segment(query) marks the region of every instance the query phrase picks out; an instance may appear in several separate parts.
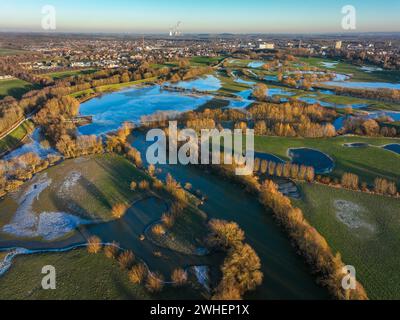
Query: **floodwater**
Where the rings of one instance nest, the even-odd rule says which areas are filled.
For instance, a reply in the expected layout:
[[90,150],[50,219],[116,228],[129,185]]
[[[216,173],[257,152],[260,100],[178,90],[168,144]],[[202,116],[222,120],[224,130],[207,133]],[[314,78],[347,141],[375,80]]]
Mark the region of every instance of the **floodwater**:
[[93,115],[93,123],[79,128],[80,134],[102,134],[119,128],[124,121],[131,121],[135,123],[139,123],[142,116],[153,114],[160,111],[167,112],[182,112],[192,110],[204,104],[213,98],[210,96],[190,96],[174,92],[163,90],[158,86],[152,86],[150,87],[133,87],[125,90],[104,95],[86,102],[81,105],[80,112],[83,115]]
[[262,67],[265,63],[261,61],[252,61],[254,62],[250,62],[248,65],[249,68],[258,68]]
[[[159,178],[164,178],[168,172],[182,184],[190,182],[195,190],[199,190],[207,199],[201,209],[211,218],[223,219],[237,222],[246,234],[246,240],[255,250],[260,257],[264,276],[263,284],[249,294],[245,298],[260,299],[328,299],[329,295],[325,289],[316,284],[315,276],[311,274],[303,259],[297,254],[286,234],[276,223],[271,212],[265,209],[258,201],[257,197],[244,192],[243,187],[196,166],[172,165],[160,165]],[[195,98],[168,92],[162,92],[158,86],[143,88],[133,88],[108,94],[81,104],[81,115],[93,115],[93,123],[78,129],[83,134],[93,134],[97,135],[114,130],[124,121],[138,121],[142,115],[149,115],[159,110],[179,112],[194,109],[207,101],[210,97]],[[155,248],[151,243],[138,241],[138,232],[142,233],[145,226],[159,216],[165,211],[165,202],[153,198],[139,203],[129,210],[128,214],[121,220],[107,223],[83,227],[82,233],[99,235],[104,241],[119,241],[125,248],[130,248],[151,265],[156,264],[151,268],[168,273],[175,265],[208,265],[214,257],[185,256],[165,249],[157,248],[168,260],[161,259],[153,255]],[[54,248],[60,248],[83,241],[81,233],[77,233],[71,239],[46,244]],[[144,161],[148,143],[143,135],[136,135],[131,143],[142,153]],[[7,247],[24,247],[40,249],[45,245],[41,242],[14,241],[13,243],[7,242]]]
[[293,148],[288,150],[288,156],[292,159],[292,163],[300,165],[311,166],[315,168],[315,173],[320,174],[332,172],[335,166],[334,160],[327,155],[319,150],[307,148],[296,148],[298,149]]
[[[315,280],[308,270],[301,257],[297,255],[286,235],[273,219],[272,213],[262,207],[255,196],[246,193],[241,186],[228,181],[197,166],[171,165],[157,165],[163,171],[158,175],[161,180],[169,173],[183,185],[187,182],[192,183],[192,190],[199,190],[207,199],[201,209],[205,211],[209,217],[228,220],[237,222],[245,232],[247,242],[255,249],[261,260],[264,277],[263,283],[256,291],[249,294],[246,298],[263,299],[324,299],[328,298],[327,292],[316,284]],[[140,151],[145,159],[146,149],[152,142],[146,142],[142,134],[134,134],[132,145]]]
[[356,88],[371,89],[400,89],[400,83],[375,82],[362,82],[340,81],[328,81],[326,82],[322,82],[322,84],[335,87],[353,88],[358,89]]
[[390,144],[383,147],[383,148],[390,151],[400,154],[400,144]]
[[208,75],[188,81],[183,81],[176,83],[170,84],[170,85],[178,87],[185,89],[194,89],[202,91],[216,91],[221,88],[221,83],[219,79],[212,75]]

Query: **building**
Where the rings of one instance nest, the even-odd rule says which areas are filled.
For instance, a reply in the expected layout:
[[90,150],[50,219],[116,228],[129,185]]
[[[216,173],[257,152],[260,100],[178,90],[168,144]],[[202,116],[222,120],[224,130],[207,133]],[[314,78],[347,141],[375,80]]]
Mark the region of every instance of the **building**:
[[259,49],[274,49],[274,44],[272,43],[267,43],[263,42],[265,43],[260,43],[259,45]]
[[337,41],[335,44],[335,48],[336,50],[340,50],[342,46],[342,41]]

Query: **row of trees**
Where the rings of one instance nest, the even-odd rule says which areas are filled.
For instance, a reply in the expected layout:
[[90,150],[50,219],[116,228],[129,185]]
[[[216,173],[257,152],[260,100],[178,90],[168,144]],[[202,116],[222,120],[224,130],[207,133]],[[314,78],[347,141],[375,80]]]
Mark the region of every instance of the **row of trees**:
[[350,299],[361,300],[368,299],[366,292],[361,284],[357,281],[355,290],[345,290],[342,285],[342,280],[346,275],[343,270],[344,264],[338,252],[335,256],[325,239],[316,229],[311,226],[305,218],[301,210],[292,206],[290,199],[279,192],[278,187],[275,183],[269,180],[265,180],[261,185],[256,178],[252,176],[235,176],[235,166],[227,166],[225,165],[216,167],[217,172],[222,174],[243,184],[247,190],[258,195],[261,203],[267,208],[272,210],[277,220],[283,225],[301,253],[305,258],[308,263],[318,275],[320,283],[327,287],[332,296],[338,299]]
[[[297,136],[314,138],[319,137],[334,137],[337,133],[335,128],[331,123],[337,116],[336,111],[316,105],[310,105],[296,101],[292,101],[289,103],[282,104],[264,103],[260,103],[252,105],[246,111],[231,109],[206,109],[203,111],[190,111],[176,117],[179,121],[184,122],[186,126],[198,130],[204,128],[208,129],[218,127],[223,122],[233,122],[235,128],[245,129],[248,127],[253,127],[256,135],[271,135],[297,137]],[[167,119],[170,119],[170,115],[164,114],[151,119],[146,119],[146,123],[152,122],[159,124],[166,124]]]
[[383,123],[389,123],[394,121],[389,117],[385,117],[376,119],[368,119],[368,117],[347,117],[343,123],[343,130],[342,128],[343,133],[349,133],[359,135],[373,136],[396,137],[398,134],[396,127],[389,127]]
[[[114,259],[117,261],[122,271],[127,271],[129,280],[135,285],[144,284],[145,288],[151,293],[155,293],[159,292],[163,289],[165,281],[163,275],[158,272],[151,272],[145,264],[138,259],[132,251],[128,250],[122,250],[118,243],[114,242],[111,244],[104,245],[104,253],[107,258]],[[96,236],[93,236],[88,239],[87,249],[90,254],[98,254],[102,252],[103,248],[101,239]],[[181,270],[176,269],[179,271],[174,271],[173,275],[174,277],[181,276]],[[178,283],[184,283],[184,279],[182,277]]]
[[[358,175],[351,173],[344,173],[341,180],[341,185],[345,188],[351,189],[356,191],[360,190],[364,192],[374,192],[378,194],[393,196],[398,195],[398,192],[396,183],[383,178],[379,178],[379,177],[374,180],[374,185],[371,191],[366,182],[361,183]],[[329,184],[331,181],[325,181]]]
[[380,89],[357,89],[342,87],[335,87],[334,90],[337,95],[342,95],[355,97],[369,99],[376,99],[389,102],[393,102],[397,103],[400,102],[400,90],[396,89],[378,88]]
[[289,199],[278,191],[278,186],[271,181],[266,180],[262,185],[260,189],[260,201],[264,206],[273,210],[275,216],[278,220],[285,228],[307,261],[319,275],[321,283],[325,285],[333,296],[338,299],[347,299],[363,300],[368,299],[365,291],[361,284],[357,282],[356,290],[345,290],[342,285],[342,280],[345,275],[343,271],[344,264],[339,253],[335,255],[322,235],[308,223],[300,209],[293,207]]
[[7,161],[5,160],[0,160],[0,196],[3,196],[8,193],[16,190],[26,181],[30,180],[33,176],[35,174],[44,170],[58,162],[61,158],[59,156],[50,154],[45,159],[41,159],[36,153],[30,152],[25,154],[24,154]]
[[262,159],[256,158],[254,164],[254,172],[261,174],[267,174],[273,176],[289,178],[311,182],[314,181],[315,176],[315,172],[314,168],[310,166],[298,165],[290,162],[282,163],[277,163],[273,161],[269,161]]

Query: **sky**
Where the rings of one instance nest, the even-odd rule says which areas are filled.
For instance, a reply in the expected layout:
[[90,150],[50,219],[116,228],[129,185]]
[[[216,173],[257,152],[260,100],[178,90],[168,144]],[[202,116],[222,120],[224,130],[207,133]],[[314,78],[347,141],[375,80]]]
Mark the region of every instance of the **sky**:
[[181,30],[185,33],[318,33],[347,32],[340,27],[343,16],[341,11],[343,6],[348,5],[354,6],[356,10],[356,29],[351,32],[400,32],[400,0],[394,0],[236,0],[203,0],[197,1],[185,0],[37,0],[0,0],[0,31],[30,31],[34,32],[43,31],[41,24],[43,18],[42,7],[46,5],[53,5],[56,11],[56,32],[82,32],[167,33],[178,21],[182,21]]

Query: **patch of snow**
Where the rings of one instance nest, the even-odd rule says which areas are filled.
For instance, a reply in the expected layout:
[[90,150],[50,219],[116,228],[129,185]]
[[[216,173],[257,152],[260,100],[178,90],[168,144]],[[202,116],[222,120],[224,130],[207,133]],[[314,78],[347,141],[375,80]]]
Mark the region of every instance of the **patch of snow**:
[[369,66],[363,66],[359,68],[366,73],[370,73],[378,71],[383,71],[383,69],[379,67]]
[[362,213],[366,210],[357,204],[349,201],[343,200],[334,200],[334,206],[336,210],[336,215],[337,219],[351,229],[366,229],[371,232],[375,232],[375,226],[366,222],[362,218]]
[[77,183],[81,177],[83,175],[79,172],[77,171],[73,171],[69,173],[69,174],[65,179],[58,192],[58,193],[62,195],[65,193],[69,193],[71,190]]
[[43,159],[45,158],[50,154],[57,154],[56,150],[52,148],[45,148],[40,142],[40,128],[36,128],[33,132],[30,137],[30,142],[29,142],[14,150],[6,155],[5,155],[3,159],[7,161],[20,156],[31,152],[36,153],[39,157]]
[[85,224],[89,224],[90,222],[73,215],[62,212],[43,212],[39,214],[34,213],[32,207],[34,200],[39,198],[40,194],[51,185],[52,180],[47,178],[47,174],[45,174],[40,177],[38,182],[33,183],[30,187],[17,201],[19,206],[11,222],[3,227],[2,232],[13,235],[18,237],[29,238],[41,237],[45,240],[51,241],[62,237],[75,229],[80,225]]
[[337,66],[339,62],[321,62],[320,64],[326,68],[332,69],[337,67],[335,66]]
[[210,291],[209,282],[209,267],[207,266],[193,266],[194,272],[199,283],[208,291]]

